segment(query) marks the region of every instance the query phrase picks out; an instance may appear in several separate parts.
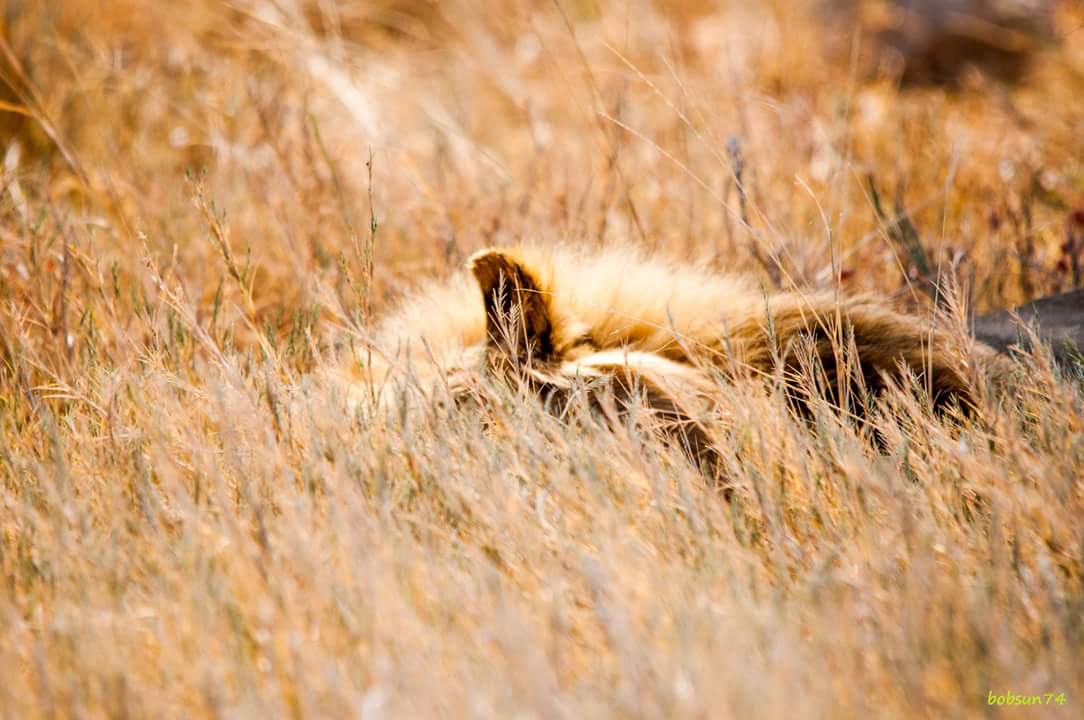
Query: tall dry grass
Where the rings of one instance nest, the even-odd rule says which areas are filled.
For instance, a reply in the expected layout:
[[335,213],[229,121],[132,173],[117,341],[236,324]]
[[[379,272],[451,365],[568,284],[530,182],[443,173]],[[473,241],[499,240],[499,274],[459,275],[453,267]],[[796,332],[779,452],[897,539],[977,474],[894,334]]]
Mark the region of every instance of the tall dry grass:
[[602,244],[629,240],[675,256],[710,255],[720,270],[755,273],[765,285],[875,290],[917,307],[938,276],[958,280],[974,308],[987,310],[1080,284],[1084,189],[1081,14],[1066,2],[1055,19],[1056,36],[1018,87],[971,72],[960,89],[907,89],[866,71],[857,33],[830,55],[810,5],[785,2],[395,2],[391,0],[5,1],[0,66],[0,706],[5,717],[383,717],[963,717],[1010,714],[987,704],[988,693],[1065,693],[1065,703],[1031,712],[1078,717],[1084,698],[1084,428],[1079,387],[1038,352],[1014,359],[1012,391],[990,391],[976,417],[955,424],[933,416],[913,393],[899,392],[878,424],[886,450],[875,451],[859,426],[828,412],[800,422],[773,386],[727,388],[720,409],[736,420],[721,441],[743,492],[727,505],[680,456],[635,425],[611,431],[587,419],[573,428],[510,396],[486,425],[441,407],[375,417],[347,412],[339,389],[314,380],[403,290],[454,270],[473,249],[530,238]]

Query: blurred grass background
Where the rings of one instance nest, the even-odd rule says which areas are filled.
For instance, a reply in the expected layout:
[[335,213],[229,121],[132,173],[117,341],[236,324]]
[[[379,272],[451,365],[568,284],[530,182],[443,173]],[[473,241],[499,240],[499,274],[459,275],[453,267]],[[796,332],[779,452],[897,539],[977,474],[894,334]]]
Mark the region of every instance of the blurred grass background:
[[523,241],[628,242],[758,276],[764,285],[876,290],[913,309],[929,304],[936,279],[953,277],[978,312],[1084,285],[1084,43],[1078,2],[586,1],[195,0],[181,4],[133,0],[2,1],[0,23],[0,706],[7,716],[320,716],[985,717],[987,692],[1067,693],[1063,716],[1077,716],[1084,691],[1084,529],[1081,394],[1039,351],[1015,360],[1016,392],[991,398],[978,418],[954,430],[903,392],[882,425],[888,451],[875,454],[859,429],[837,417],[797,423],[774,390],[736,387],[723,408],[740,420],[726,440],[750,493],[726,506],[677,455],[636,430],[566,429],[531,405],[511,402],[488,434],[456,414],[404,415],[375,422],[347,415],[335,390],[310,380],[405,290],[456,270],[474,249]]

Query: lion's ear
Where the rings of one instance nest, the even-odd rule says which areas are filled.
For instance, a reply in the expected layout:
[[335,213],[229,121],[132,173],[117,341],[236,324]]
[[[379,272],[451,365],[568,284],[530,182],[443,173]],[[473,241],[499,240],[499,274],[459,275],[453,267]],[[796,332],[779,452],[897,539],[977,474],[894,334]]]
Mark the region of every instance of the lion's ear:
[[473,255],[468,262],[468,266],[480,286],[485,308],[488,345],[517,362],[524,362],[530,358],[545,359],[553,354],[553,325],[547,296],[535,278],[525,265],[509,253],[498,250],[483,250]]

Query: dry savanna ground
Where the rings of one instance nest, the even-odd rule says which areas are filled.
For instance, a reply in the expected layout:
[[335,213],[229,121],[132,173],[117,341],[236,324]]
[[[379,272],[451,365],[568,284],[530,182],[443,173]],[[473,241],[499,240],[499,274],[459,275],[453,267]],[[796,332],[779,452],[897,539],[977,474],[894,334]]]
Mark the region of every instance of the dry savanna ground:
[[0,716],[31,717],[966,717],[1010,715],[988,695],[1064,693],[1064,704],[1025,710],[1031,716],[1079,717],[1084,703],[1084,441],[1080,387],[1039,350],[1014,357],[1011,392],[976,374],[982,405],[970,419],[935,417],[912,388],[889,395],[872,444],[868,430],[827,410],[796,420],[775,384],[721,388],[720,409],[736,421],[718,436],[741,491],[727,504],[682,457],[640,425],[563,424],[512,394],[486,422],[443,406],[374,415],[347,412],[339,387],[315,379],[351,346],[362,349],[375,318],[412,287],[456,271],[474,249],[513,242],[634,243],[678,258],[707,257],[722,271],[754,273],[766,287],[832,287],[879,292],[922,313],[932,305],[931,279],[949,281],[955,298],[982,312],[1082,284],[1084,253],[1084,13],[1063,1],[1023,75],[1010,81],[973,66],[947,84],[899,84],[901,57],[880,56],[869,37],[813,2],[603,0],[396,2],[392,0],[2,0],[0,31]]

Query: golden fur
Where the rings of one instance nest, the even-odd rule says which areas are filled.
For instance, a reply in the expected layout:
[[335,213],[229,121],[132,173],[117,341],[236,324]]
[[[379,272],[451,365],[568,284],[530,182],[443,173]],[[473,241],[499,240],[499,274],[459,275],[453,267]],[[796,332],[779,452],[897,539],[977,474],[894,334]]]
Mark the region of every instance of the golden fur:
[[820,376],[820,394],[843,407],[854,407],[855,397],[882,387],[887,378],[909,372],[923,379],[934,400],[969,399],[966,368],[946,336],[924,319],[894,311],[881,301],[868,296],[841,298],[830,292],[764,292],[747,277],[720,274],[702,266],[647,256],[625,247],[589,251],[567,247],[524,247],[480,251],[469,260],[468,271],[421,289],[385,318],[375,333],[373,362],[361,372],[375,385],[382,386],[394,366],[424,380],[444,377],[452,394],[469,393],[483,373],[522,384],[548,399],[586,380],[608,379],[620,405],[636,394],[670,423],[673,434],[697,457],[709,452],[707,434],[688,410],[690,396],[710,397],[719,388],[718,377],[781,377],[799,401],[808,400],[809,384],[795,381],[800,376]]

